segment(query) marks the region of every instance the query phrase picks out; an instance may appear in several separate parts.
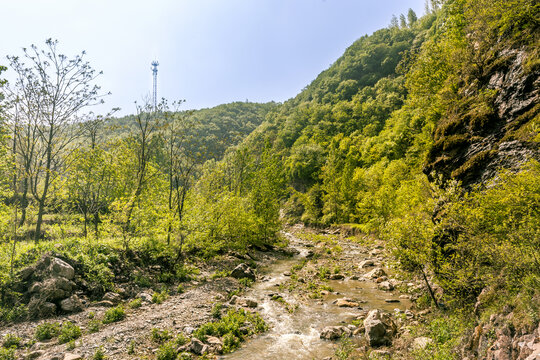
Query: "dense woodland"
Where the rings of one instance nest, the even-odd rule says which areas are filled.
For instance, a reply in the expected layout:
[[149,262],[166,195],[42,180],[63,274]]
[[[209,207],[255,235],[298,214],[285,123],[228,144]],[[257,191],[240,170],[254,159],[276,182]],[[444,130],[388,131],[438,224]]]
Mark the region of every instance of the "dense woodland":
[[[243,252],[248,246],[261,247],[283,243],[279,233],[284,224],[303,223],[314,227],[347,226],[385,240],[401,270],[428,280],[441,289],[430,302],[455,317],[470,314],[482,291],[486,315],[510,303],[523,323],[537,323],[540,318],[540,179],[539,147],[540,109],[538,89],[540,5],[534,0],[433,0],[421,18],[411,11],[392,21],[388,27],[360,38],[296,97],[281,104],[234,103],[196,111],[182,111],[180,105],[162,101],[156,109],[148,104],[138,105],[134,115],[122,118],[91,115],[81,119],[77,116],[104,97],[93,81],[99,76],[81,56],[71,59],[59,54],[61,45],[49,40],[42,50],[32,47],[19,57],[10,57],[7,64],[20,75],[14,83],[2,83],[0,223],[0,261],[1,321],[13,321],[25,315],[25,304],[11,286],[17,270],[37,260],[42,253],[53,250],[78,261],[85,270],[87,285],[98,296],[112,287],[118,262],[160,262],[170,265],[163,281],[185,273],[185,262],[194,257],[207,259],[229,251]],[[504,75],[513,72],[517,99],[505,95]]]

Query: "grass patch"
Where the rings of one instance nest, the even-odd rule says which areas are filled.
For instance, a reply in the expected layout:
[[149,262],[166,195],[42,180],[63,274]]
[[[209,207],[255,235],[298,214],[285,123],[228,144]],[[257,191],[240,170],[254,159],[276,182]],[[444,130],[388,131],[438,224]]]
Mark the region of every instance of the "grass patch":
[[102,319],[103,324],[108,324],[120,321],[124,319],[125,317],[125,311],[123,307],[122,306],[119,306],[108,309],[105,313],[103,320]]

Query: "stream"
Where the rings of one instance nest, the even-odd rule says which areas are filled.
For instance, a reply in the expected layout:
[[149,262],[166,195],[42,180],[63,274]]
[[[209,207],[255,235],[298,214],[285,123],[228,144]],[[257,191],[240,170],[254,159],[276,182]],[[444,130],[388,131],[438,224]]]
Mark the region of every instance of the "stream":
[[[291,258],[277,261],[262,271],[265,281],[257,281],[245,296],[256,300],[259,305],[257,309],[270,327],[268,332],[245,343],[243,347],[236,351],[219,359],[240,359],[245,360],[254,359],[321,359],[334,355],[336,342],[320,339],[320,331],[327,326],[350,324],[363,310],[380,309],[391,312],[396,308],[404,310],[410,307],[410,301],[401,299],[397,295],[377,289],[375,281],[343,280],[329,280],[327,284],[335,290],[321,299],[311,299],[306,302],[299,302],[286,291],[279,291],[279,285],[287,281],[288,277],[284,275],[294,265],[300,263],[306,256],[309,250],[299,240],[290,234],[286,234],[291,241],[291,246],[299,250],[299,254]],[[341,308],[331,303],[336,299],[340,299],[345,297],[362,300],[361,308]],[[292,305],[298,304],[298,309],[291,313],[280,303],[271,299],[271,294],[280,294],[286,302]],[[357,249],[352,248],[347,254],[351,261],[361,260],[365,255]],[[385,299],[394,299],[400,301],[395,303],[387,303]],[[352,341],[358,341],[357,337],[352,337]]]

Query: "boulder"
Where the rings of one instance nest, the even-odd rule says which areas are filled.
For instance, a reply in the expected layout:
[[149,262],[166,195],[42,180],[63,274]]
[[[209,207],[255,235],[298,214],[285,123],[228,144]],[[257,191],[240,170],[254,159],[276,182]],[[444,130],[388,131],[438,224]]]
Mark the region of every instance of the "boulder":
[[65,278],[69,280],[71,280],[74,278],[75,272],[74,268],[70,265],[64,261],[58,258],[51,258],[49,268],[49,270],[52,276]]
[[373,347],[386,345],[390,345],[392,336],[394,335],[397,329],[389,314],[384,313],[377,309],[370,311],[364,321],[365,334],[368,341],[369,345]]
[[379,268],[376,268],[371,271],[365,274],[364,277],[371,279],[376,279],[386,275],[385,271],[383,269]]
[[378,284],[378,288],[385,291],[390,291],[394,290],[394,286],[388,281],[384,281]]
[[221,340],[219,338],[211,336],[206,337],[206,343],[208,344],[209,352],[216,353],[218,354],[222,352],[223,344]]
[[359,264],[359,268],[361,269],[374,266],[374,261],[369,259],[363,261]]
[[83,310],[84,307],[81,301],[78,297],[77,295],[72,295],[72,296],[68,298],[61,301],[60,303],[60,307],[62,311],[71,313],[75,312],[79,312]]
[[255,281],[256,277],[254,272],[247,264],[243,263],[239,264],[236,268],[235,267],[231,273],[231,277],[239,279],[246,278]]
[[145,292],[141,292],[136,295],[136,298],[140,298],[143,302],[150,303],[152,303],[152,295]]
[[352,334],[352,332],[348,327],[344,326],[329,326],[324,328],[321,332],[320,337],[322,339],[331,340],[335,340],[340,338],[344,336],[350,337]]
[[29,315],[33,318],[40,318],[49,317],[55,314],[57,308],[55,304],[47,301],[38,297],[32,297],[28,305]]
[[355,308],[360,306],[360,304],[356,302],[355,303],[352,299],[346,298],[341,298],[343,299],[339,299],[334,303],[339,307],[344,307]]
[[208,345],[204,344],[203,342],[196,338],[192,338],[189,346],[189,350],[195,354],[200,355],[204,354],[204,353],[208,352]]
[[340,274],[331,274],[329,278],[331,280],[342,280],[344,279],[344,275]]
[[255,300],[247,298],[245,299],[241,299],[243,300],[238,301],[238,304],[244,307],[252,308],[256,308],[258,305],[258,304]]
[[117,304],[121,302],[122,298],[120,294],[113,292],[106,292],[102,299],[104,301],[109,301],[113,303],[113,304]]
[[36,359],[44,355],[45,351],[43,350],[36,350],[28,353],[25,358],[27,360],[31,360]]

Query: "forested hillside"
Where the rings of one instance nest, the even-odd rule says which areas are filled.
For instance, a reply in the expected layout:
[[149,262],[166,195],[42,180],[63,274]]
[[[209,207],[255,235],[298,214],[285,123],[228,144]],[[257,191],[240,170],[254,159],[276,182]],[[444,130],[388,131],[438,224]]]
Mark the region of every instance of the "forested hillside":
[[[98,90],[85,83],[92,75],[74,81],[86,84],[78,99],[61,100],[61,115],[49,110],[57,99],[31,89],[40,81],[22,61],[36,61],[31,57],[10,57],[9,63],[24,79],[3,87],[0,159],[0,235],[0,321],[5,323],[66,313],[58,299],[38,298],[21,284],[21,270],[48,252],[73,263],[78,273],[74,284],[89,301],[100,300],[104,294],[126,284],[165,290],[191,277],[196,261],[210,263],[234,256],[250,261],[249,250],[268,250],[286,243],[280,232],[284,225],[302,224],[316,228],[332,227],[367,238],[382,240],[400,276],[422,281],[426,290],[414,306],[433,309],[433,316],[406,331],[432,336],[431,344],[415,350],[396,347],[395,358],[457,359],[467,357],[484,358],[492,346],[530,334],[539,326],[540,305],[540,5],[534,0],[434,0],[421,18],[411,10],[385,28],[356,40],[343,55],[295,97],[282,104],[233,103],[196,111],[180,111],[164,102],[155,108],[148,104],[137,107],[136,114],[119,119],[100,117],[82,122],[72,121],[71,116],[99,98]],[[502,332],[471,334],[486,329],[489,317],[512,314]],[[243,334],[230,332],[230,351],[238,346]],[[55,41],[45,44],[53,59],[57,54]],[[521,350],[508,350],[514,360]]]

